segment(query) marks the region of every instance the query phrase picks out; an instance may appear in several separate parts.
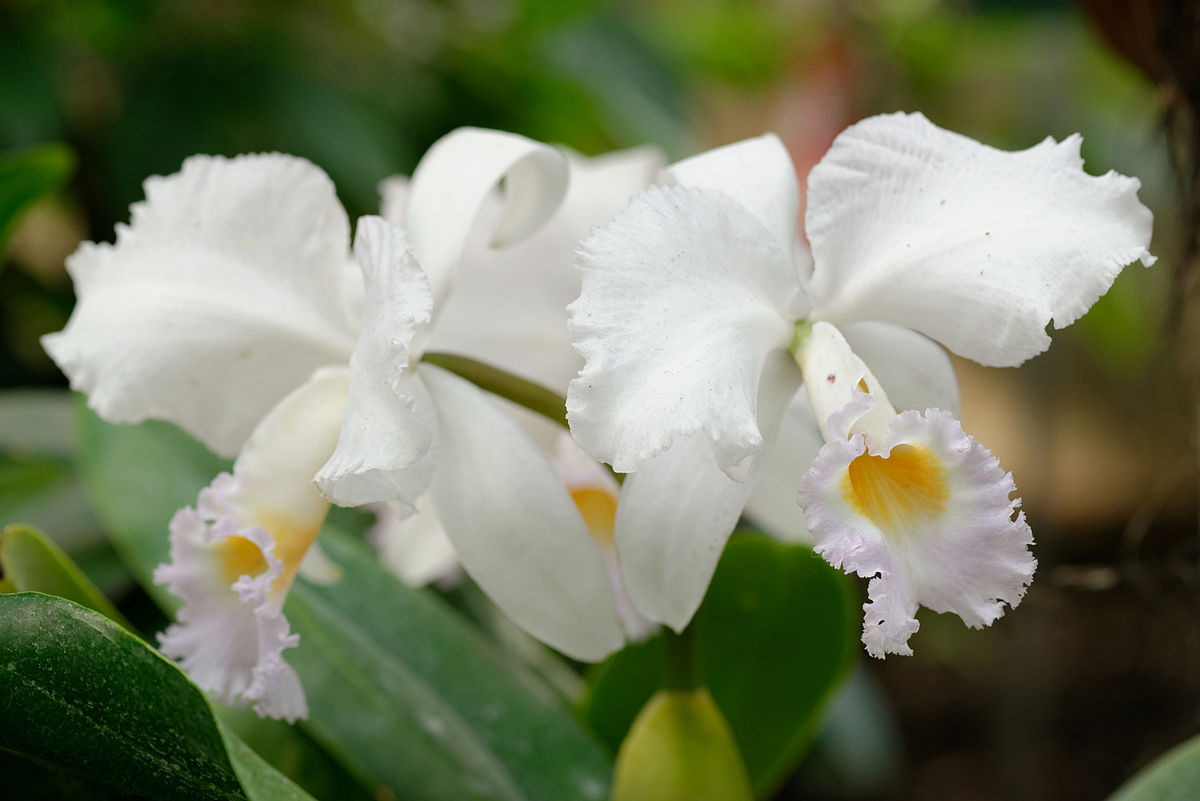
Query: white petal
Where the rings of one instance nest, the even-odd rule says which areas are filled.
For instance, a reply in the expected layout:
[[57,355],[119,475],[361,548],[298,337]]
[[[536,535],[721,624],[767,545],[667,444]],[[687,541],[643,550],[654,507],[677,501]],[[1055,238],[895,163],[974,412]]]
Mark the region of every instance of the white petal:
[[436,510],[467,572],[505,613],[532,635],[577,660],[597,661],[623,645],[623,635],[616,615],[614,598],[600,554],[566,489],[550,465],[517,424],[469,382],[424,363],[419,368],[438,409],[440,425],[439,457],[431,489]]
[[[503,207],[498,195],[485,205],[451,291],[439,312],[429,349],[468,355],[563,392],[583,363],[571,345],[565,306],[580,294],[580,276],[575,266],[575,248],[593,227],[606,224],[627,204],[631,196],[645,188],[661,164],[661,154],[654,148],[637,148],[588,159],[569,153],[570,183],[566,199],[544,226],[524,241],[504,248],[495,249],[483,234],[492,229]],[[390,182],[384,199],[389,208],[398,204],[399,189]]]
[[[733,480],[713,462],[711,448],[701,433],[678,439],[670,449],[646,461],[638,472],[628,476],[622,488],[616,521],[616,543],[625,588],[633,605],[648,620],[664,623],[679,631],[688,624],[702,600],[725,545],[758,478],[758,460],[750,460],[744,481]],[[764,436],[773,440],[786,404],[797,393],[799,376],[795,366],[782,352],[769,357],[759,398],[759,416],[764,422]]]
[[733,480],[715,465],[710,445],[700,433],[678,438],[668,450],[645,461],[637,472],[627,476],[622,488],[615,526],[617,552],[625,590],[634,609],[647,619],[682,630],[691,619],[706,590],[726,542],[736,524],[754,484],[753,475],[742,481]]
[[457,556],[436,513],[430,492],[417,498],[414,510],[410,512],[394,503],[380,505],[377,509],[377,521],[367,533],[368,541],[376,548],[382,565],[410,586],[423,586],[431,583],[444,584],[455,582],[461,573]]
[[345,370],[319,371],[312,379],[282,401],[255,430],[234,467],[233,475],[221,474],[199,496],[196,507],[180,510],[170,523],[171,562],[157,568],[154,579],[184,601],[176,622],[160,638],[163,653],[178,660],[197,684],[223,702],[243,706],[252,702],[261,715],[294,720],[307,714],[303,691],[295,674],[282,658],[282,651],[298,644],[281,610],[287,592],[324,519],[328,506],[310,480],[312,473],[333,449],[347,390]]
[[780,249],[790,254],[795,244],[799,205],[799,189],[795,168],[785,147],[774,133],[761,136],[714,149],[676,163],[664,170],[664,181],[684,186],[721,191],[733,198],[758,218],[775,237]]
[[480,206],[500,181],[504,180],[504,209],[490,237],[495,245],[515,243],[541,226],[563,199],[567,186],[567,165],[564,157],[556,149],[513,134],[463,127],[436,141],[420,161],[410,183],[405,226],[420,264],[429,275],[437,307],[441,302],[461,258]]
[[1016,490],[1010,474],[1004,473],[991,453],[962,432],[961,425],[948,412],[932,409],[923,414],[908,410],[892,420],[885,443],[869,449],[863,434],[827,444],[800,484],[799,498],[813,533],[815,549],[833,565],[871,579],[863,639],[869,653],[880,658],[887,653],[909,654],[908,637],[919,628],[914,615],[919,604],[939,612],[954,612],[970,627],[986,626],[1003,614],[1005,604],[1015,608],[1032,579],[1036,563],[1028,549],[1033,543],[1031,531],[1011,494]]
[[359,222],[354,254],[363,271],[367,290],[362,330],[349,364],[352,377],[349,400],[336,451],[316,476],[317,484],[330,500],[347,507],[396,499],[410,506],[428,487],[437,424],[423,385],[409,370],[413,358],[409,350],[418,331],[429,323],[433,301],[427,280],[413,256],[402,230],[378,217],[362,217]]
[[909,329],[878,322],[861,322],[840,327],[849,346],[863,361],[886,391],[888,399],[897,409],[915,409],[940,408],[957,415],[959,409],[959,393],[953,365],[946,351],[936,343]]
[[757,484],[746,505],[745,515],[776,538],[789,542],[811,543],[811,538],[803,513],[796,499],[796,488],[800,478],[808,470],[824,442],[806,394],[801,391],[795,395],[784,415],[778,435],[759,458],[760,474]]
[[718,466],[733,475],[748,455],[758,452],[763,442],[755,407],[763,362],[769,353],[788,346],[793,330],[785,308],[797,285],[788,256],[755,217],[727,197],[714,191],[673,187],[652,187],[637,197],[610,225],[583,242],[579,251],[584,290],[568,310],[577,350],[585,357],[585,367],[569,387],[567,406],[573,435],[588,454],[622,472],[635,471],[642,462],[669,447],[676,438],[702,431],[714,444]]
[[1051,138],[1025,151],[1006,153],[934,126],[920,114],[872,117],[845,130],[810,175],[806,227],[816,265],[809,285],[817,317],[839,324],[877,319],[920,331],[957,353],[990,366],[1016,365],[1050,346],[1045,328],[1052,318],[1058,329],[1076,320],[1105,292],[1124,265],[1140,260],[1148,266],[1152,215],[1137,199],[1138,181],[1112,172],[1096,178],[1083,172],[1078,134],[1056,144]]
[[42,339],[49,353],[102,417],[117,423],[162,418],[180,425],[222,456],[235,455],[256,423],[282,398],[321,365],[344,362],[352,347],[355,327],[348,306],[362,280],[348,260],[348,222],[326,174],[305,160],[275,154],[232,159],[198,156],[187,159],[180,174],[146,180],[147,201],[133,206],[131,227],[119,226],[116,245],[84,243],[67,261],[79,300],[66,329]]

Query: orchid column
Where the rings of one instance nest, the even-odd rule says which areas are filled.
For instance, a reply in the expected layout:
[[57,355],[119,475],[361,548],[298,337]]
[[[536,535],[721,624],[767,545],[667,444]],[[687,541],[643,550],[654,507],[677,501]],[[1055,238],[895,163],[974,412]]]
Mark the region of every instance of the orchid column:
[[[1138,181],[1111,173],[1097,178],[1083,172],[1078,136],[1009,154],[936,127],[919,114],[867,118],[843,132],[809,177],[806,232],[812,247],[811,261],[796,238],[797,188],[794,167],[773,135],[732,145],[677,163],[611,223],[581,245],[582,295],[571,307],[571,324],[586,365],[567,396],[572,431],[587,453],[626,473],[629,493],[687,473],[700,511],[680,511],[689,524],[642,536],[633,528],[617,541],[626,588],[642,615],[682,630],[700,603],[725,539],[774,450],[790,465],[816,464],[774,483],[799,494],[817,550],[844,569],[872,577],[864,638],[871,654],[907,653],[918,604],[956,613],[970,626],[986,625],[1019,600],[1034,573],[1029,528],[1015,509],[1012,480],[942,407],[956,403],[953,372],[941,345],[986,365],[1014,366],[1048,348],[1047,323],[1062,327],[1079,318],[1133,260],[1149,264],[1150,212],[1137,201]],[[896,415],[888,396],[904,407],[929,411]]]

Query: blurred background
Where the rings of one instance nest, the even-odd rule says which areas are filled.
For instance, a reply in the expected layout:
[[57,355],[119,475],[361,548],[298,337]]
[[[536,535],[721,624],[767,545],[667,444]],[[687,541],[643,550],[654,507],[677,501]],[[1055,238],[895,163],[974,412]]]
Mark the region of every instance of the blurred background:
[[[1055,335],[1055,348],[1019,369],[994,370],[959,361],[964,425],[1013,472],[1038,542],[1039,573],[1023,605],[986,631],[966,631],[957,620],[923,612],[914,657],[862,662],[811,757],[778,796],[782,799],[1091,799],[1104,797],[1151,758],[1200,730],[1200,580],[1197,526],[1195,340],[1190,334],[1194,221],[1190,209],[1196,141],[1186,124],[1188,90],[1159,47],[1164,26],[1200,48],[1189,3],[896,0],[667,0],[564,2],[557,0],[212,0],[201,2],[6,0],[0,4],[0,155],[57,142],[48,157],[63,169],[58,188],[28,208],[7,238],[0,267],[0,389],[65,386],[37,338],[64,325],[74,300],[62,260],[83,240],[111,240],[148,175],[174,173],[189,154],[277,150],[307,157],[330,173],[351,216],[377,210],[376,184],[387,175],[410,172],[430,142],[464,124],[506,129],[589,153],[653,142],[675,158],[772,129],[785,139],[802,177],[846,124],[879,112],[920,109],[938,125],[1011,150],[1080,131],[1089,172],[1113,170],[1142,179],[1141,200],[1155,212],[1154,269],[1131,266],[1083,321]],[[17,516],[30,481],[9,456],[0,465],[0,503]],[[91,519],[63,502],[47,528],[86,543]],[[108,586],[126,591],[116,566]]]

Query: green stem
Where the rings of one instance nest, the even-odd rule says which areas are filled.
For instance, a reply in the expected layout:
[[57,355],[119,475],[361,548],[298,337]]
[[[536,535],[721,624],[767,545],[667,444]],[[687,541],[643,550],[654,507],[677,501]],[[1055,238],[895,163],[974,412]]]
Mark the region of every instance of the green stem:
[[[423,361],[449,371],[472,383],[484,391],[497,395],[534,412],[569,430],[564,397],[538,384],[493,366],[466,356],[437,352],[428,352],[422,357]],[[625,476],[612,470],[610,466],[604,465],[619,484],[623,484]]]
[[461,355],[437,352],[424,353],[422,360],[456,374],[486,391],[499,396],[541,415],[565,428],[568,427],[564,397],[538,384],[477,360]]
[[672,690],[692,690],[704,687],[696,653],[695,625],[690,625],[678,634],[668,627],[663,628],[664,662],[664,688]]

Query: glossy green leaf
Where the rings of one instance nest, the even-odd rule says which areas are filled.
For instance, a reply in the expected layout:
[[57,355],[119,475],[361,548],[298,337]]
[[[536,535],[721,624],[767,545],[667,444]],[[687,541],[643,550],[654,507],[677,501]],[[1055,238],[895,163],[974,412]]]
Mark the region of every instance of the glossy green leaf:
[[1131,779],[1110,797],[1109,801],[1194,801],[1200,791],[1200,735],[1177,746],[1158,758]]
[[268,763],[316,798],[332,801],[379,801],[358,780],[353,777],[301,726],[290,725],[282,721],[260,717],[251,710],[216,705],[215,710],[225,730],[234,734]]
[[98,612],[128,629],[133,629],[112,604],[62,550],[37,529],[25,525],[15,524],[0,529],[0,574],[9,585],[8,593],[34,591],[67,599]]
[[655,694],[638,715],[620,749],[616,765],[612,801],[751,801],[753,796],[745,768],[728,725],[706,689],[665,690]]
[[74,170],[75,159],[71,150],[64,146],[51,144],[40,146],[0,156],[0,255],[21,214],[36,200],[64,183]]
[[252,801],[304,801],[311,798],[270,768],[236,738],[220,728],[205,697],[176,666],[138,638],[94,612],[67,601],[35,593],[0,596],[0,696],[7,702],[0,720],[0,748],[61,767],[80,776],[120,790],[157,799],[248,799]]
[[[468,800],[474,798],[540,800],[607,798],[612,765],[604,752],[555,701],[559,696],[530,671],[520,672],[434,593],[407,588],[382,569],[362,544],[328,524],[319,541],[329,556],[343,568],[343,578],[332,587],[297,581],[284,608],[301,644],[284,655],[301,676],[311,710],[305,728],[365,786],[381,788],[409,801]],[[80,462],[100,515],[139,579],[161,597],[162,591],[149,583],[153,566],[167,558],[167,523],[177,508],[194,503],[197,491],[226,466],[177,429],[165,425],[111,426],[83,411]]]
[[[806,547],[781,544],[757,535],[732,538],[717,568],[710,590],[693,622],[700,673],[732,729],[757,796],[768,797],[796,766],[817,732],[826,702],[857,657],[861,614],[850,582]],[[590,690],[580,713],[614,751],[626,735],[635,716],[661,684],[664,655],[660,636],[626,649],[596,668],[589,678]]]
[[310,704],[309,728],[361,776],[389,787],[400,797],[411,799],[509,799],[514,800],[607,799],[611,768],[603,752],[563,710],[551,704],[552,693],[531,675],[514,675],[512,666],[434,594],[407,588],[383,570],[363,546],[329,528],[321,536],[326,553],[345,571],[342,580],[328,587],[298,580],[284,609],[302,641],[288,657],[301,676]]

